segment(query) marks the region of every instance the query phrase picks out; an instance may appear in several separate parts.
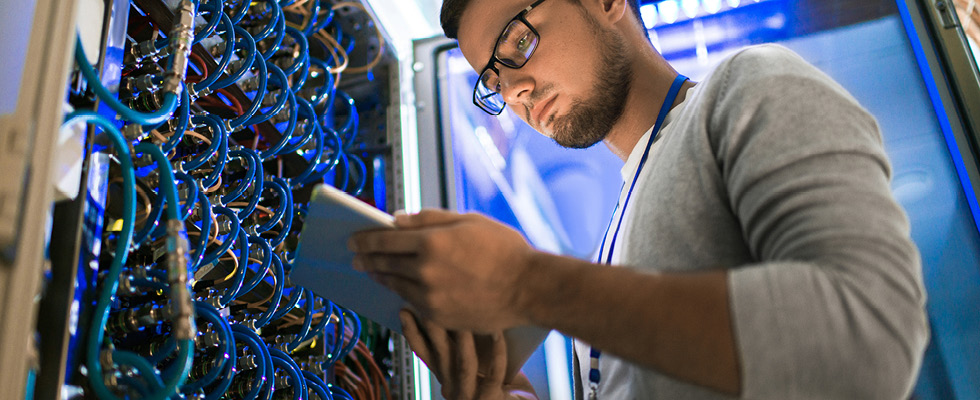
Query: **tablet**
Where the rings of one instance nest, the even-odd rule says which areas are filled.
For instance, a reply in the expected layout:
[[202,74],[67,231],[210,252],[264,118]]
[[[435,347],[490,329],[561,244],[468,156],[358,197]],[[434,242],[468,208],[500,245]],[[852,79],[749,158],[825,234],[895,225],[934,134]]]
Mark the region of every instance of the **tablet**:
[[400,333],[402,327],[397,313],[406,304],[399,296],[371,279],[367,274],[352,269],[353,254],[347,247],[348,238],[356,231],[394,228],[394,217],[334,187],[321,184],[314,188],[308,211],[300,236],[297,253],[290,274],[291,283],[311,290],[316,294],[368,318],[388,328]]
[[[382,229],[394,229],[394,217],[334,187],[322,184],[315,187],[300,237],[297,253],[289,277],[292,284],[312,290],[316,294],[399,333],[403,330],[397,313],[408,305],[400,296],[374,281],[365,273],[354,270],[352,264],[354,254],[348,250],[347,243],[350,236],[359,231]],[[504,333],[508,348],[507,377],[513,377],[534,351],[545,339],[549,331],[537,327],[527,326],[508,329]],[[486,349],[479,349],[483,355]]]

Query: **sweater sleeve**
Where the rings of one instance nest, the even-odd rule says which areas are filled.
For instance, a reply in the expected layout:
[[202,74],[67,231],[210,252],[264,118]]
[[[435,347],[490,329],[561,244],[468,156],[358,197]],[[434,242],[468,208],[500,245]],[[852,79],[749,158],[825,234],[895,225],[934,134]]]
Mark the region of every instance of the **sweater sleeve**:
[[786,49],[767,45],[741,53],[727,64],[709,125],[712,143],[729,195],[730,207],[741,223],[746,244],[758,262],[732,270],[729,276],[730,296],[744,398],[906,398],[913,386],[928,337],[920,257],[910,238],[908,219],[890,192],[890,167],[876,122],[842,87]]

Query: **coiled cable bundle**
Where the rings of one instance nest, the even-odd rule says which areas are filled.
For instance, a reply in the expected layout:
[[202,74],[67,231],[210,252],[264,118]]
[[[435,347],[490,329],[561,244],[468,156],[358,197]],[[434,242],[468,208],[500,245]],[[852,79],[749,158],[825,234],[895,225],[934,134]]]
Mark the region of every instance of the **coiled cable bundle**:
[[82,109],[66,115],[65,124],[94,124],[110,141],[109,151],[118,165],[111,171],[103,260],[100,264],[96,297],[84,338],[85,389],[99,399],[235,398],[248,399],[295,398],[391,398],[387,375],[362,339],[362,324],[355,314],[288,282],[290,266],[311,186],[325,181],[358,196],[365,188],[369,173],[359,149],[359,114],[354,100],[340,88],[343,74],[370,73],[382,60],[383,36],[377,30],[378,53],[364,66],[350,67],[350,55],[357,43],[335,18],[339,9],[367,11],[360,3],[320,1],[181,0],[167,15],[147,14],[146,0],[134,2],[129,35],[130,42],[118,95],[105,88],[78,41],[74,58],[88,88],[113,116]]

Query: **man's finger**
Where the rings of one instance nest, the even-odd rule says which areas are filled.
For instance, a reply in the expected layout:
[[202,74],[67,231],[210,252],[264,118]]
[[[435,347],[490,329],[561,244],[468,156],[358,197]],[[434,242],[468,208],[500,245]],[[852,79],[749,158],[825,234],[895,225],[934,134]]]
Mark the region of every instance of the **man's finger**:
[[456,338],[455,365],[459,382],[458,393],[459,398],[468,399],[475,398],[477,389],[478,379],[479,360],[476,351],[474,337],[471,332],[456,332]]
[[443,386],[452,386],[453,376],[452,371],[452,357],[451,353],[453,346],[448,332],[443,328],[425,319],[421,319],[422,327],[431,343],[433,352],[438,360],[436,367],[442,376],[448,378],[442,381]]
[[457,222],[464,216],[458,213],[446,210],[438,209],[425,209],[416,214],[399,213],[395,215],[395,226],[401,229],[413,229],[453,223]]
[[415,317],[410,311],[404,309],[399,312],[399,317],[401,321],[403,334],[410,347],[415,353],[436,375],[437,380],[443,381],[445,377],[441,375],[441,371],[437,370],[438,358],[445,355],[439,355],[432,352],[431,345],[428,341],[428,333],[423,333],[418,324]]
[[506,341],[502,333],[495,333],[493,336],[492,351],[492,359],[490,371],[484,382],[488,387],[500,387],[504,382],[506,378],[507,362],[508,362],[507,355]]

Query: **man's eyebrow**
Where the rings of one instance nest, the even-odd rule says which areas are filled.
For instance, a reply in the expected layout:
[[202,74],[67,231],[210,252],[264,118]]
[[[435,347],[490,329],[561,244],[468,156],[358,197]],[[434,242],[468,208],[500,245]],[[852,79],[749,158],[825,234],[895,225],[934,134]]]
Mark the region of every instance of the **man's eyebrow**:
[[491,30],[490,33],[491,37],[488,49],[489,51],[489,55],[488,60],[493,56],[493,52],[496,46],[498,41],[502,35],[507,26],[512,19],[512,18],[506,19],[501,25],[495,24],[488,26],[499,26],[499,29]]
[[496,46],[498,41],[506,29],[510,22],[526,8],[526,6],[511,13],[505,12],[503,17],[500,23],[489,24],[486,26],[494,26],[498,27],[497,29],[490,31],[492,36],[487,59],[489,61],[493,56],[493,51]]

